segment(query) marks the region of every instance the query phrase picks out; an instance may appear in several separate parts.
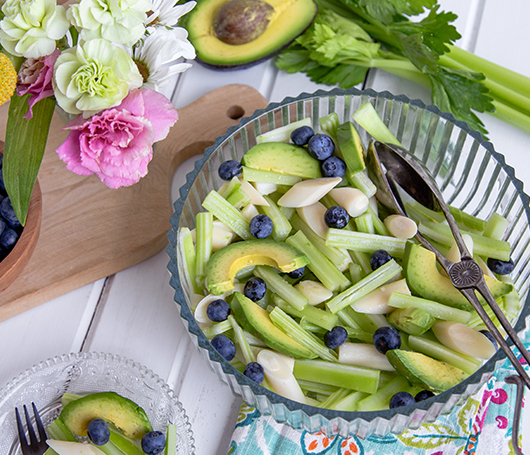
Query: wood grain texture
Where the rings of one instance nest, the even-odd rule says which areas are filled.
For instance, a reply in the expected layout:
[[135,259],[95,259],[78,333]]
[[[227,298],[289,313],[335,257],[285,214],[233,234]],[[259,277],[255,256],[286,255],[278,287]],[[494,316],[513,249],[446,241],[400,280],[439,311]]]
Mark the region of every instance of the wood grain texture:
[[[195,154],[200,153],[230,126],[237,124],[239,120],[229,117],[235,112],[248,116],[256,109],[266,107],[267,101],[254,89],[244,85],[234,84],[213,91],[191,104],[179,110],[180,119],[164,141],[158,143],[147,176],[131,187],[112,190],[105,187],[96,176],[79,176],[66,170],[65,166],[54,151],[66,138],[67,132],[59,130],[65,125],[57,116],[53,119],[47,149],[39,175],[43,208],[41,233],[33,255],[23,272],[0,296],[0,321],[4,320],[72,290],[122,270],[150,257],[163,249],[166,245],[172,206],[170,198],[171,184],[174,172],[181,163]],[[232,109],[237,106],[243,109]]]

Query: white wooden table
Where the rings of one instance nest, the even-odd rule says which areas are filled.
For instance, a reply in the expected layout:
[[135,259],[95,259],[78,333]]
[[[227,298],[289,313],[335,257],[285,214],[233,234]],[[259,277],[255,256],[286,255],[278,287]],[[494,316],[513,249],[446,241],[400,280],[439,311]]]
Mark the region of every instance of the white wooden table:
[[[20,372],[44,359],[68,352],[89,351],[110,352],[131,358],[147,366],[167,381],[179,397],[190,419],[195,438],[197,455],[225,454],[240,406],[240,398],[233,396],[229,388],[219,381],[193,346],[176,308],[166,266],[168,259],[163,251],[153,257],[133,267],[43,304],[31,310],[0,323],[0,388]],[[494,62],[530,77],[530,29],[528,22],[530,7],[528,0],[440,0],[443,9],[456,12],[459,16],[456,25],[463,37],[458,45]],[[285,97],[329,87],[316,85],[300,74],[289,75],[279,71],[270,61],[246,70],[229,72],[213,72],[196,64],[179,78],[167,91],[177,109],[187,105],[215,88],[231,83],[243,83],[254,87],[269,101],[280,101]],[[508,163],[516,168],[516,175],[530,188],[530,136],[485,114],[483,120],[497,151],[504,154]],[[368,86],[378,91],[387,90],[395,94],[403,93],[411,98],[420,98],[429,104],[430,98],[428,90],[384,73],[375,71],[370,74]],[[188,160],[176,173],[173,186],[173,199],[177,199],[178,189],[193,166]],[[526,410],[523,434],[530,435],[530,412]],[[530,453],[530,436],[524,442],[525,453]]]

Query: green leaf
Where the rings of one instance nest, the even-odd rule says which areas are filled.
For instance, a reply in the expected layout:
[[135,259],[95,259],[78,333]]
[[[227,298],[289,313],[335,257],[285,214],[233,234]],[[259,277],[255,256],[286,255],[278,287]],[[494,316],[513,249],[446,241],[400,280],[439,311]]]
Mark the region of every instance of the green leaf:
[[27,101],[30,94],[20,97],[15,95],[11,98],[8,116],[4,153],[3,169],[5,186],[16,214],[21,224],[25,224],[31,196],[45,149],[50,125],[55,106],[55,100],[51,96],[40,101],[33,106],[33,118],[29,120],[22,118],[28,109]]

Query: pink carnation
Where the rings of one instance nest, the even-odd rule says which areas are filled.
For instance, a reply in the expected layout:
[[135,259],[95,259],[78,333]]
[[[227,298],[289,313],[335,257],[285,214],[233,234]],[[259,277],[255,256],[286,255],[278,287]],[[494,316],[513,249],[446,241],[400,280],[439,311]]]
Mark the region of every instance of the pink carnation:
[[107,109],[86,120],[80,115],[67,124],[65,128],[71,130],[66,140],[57,150],[58,155],[66,164],[67,169],[79,175],[89,175],[96,174],[105,185],[114,189],[135,184],[148,173],[147,166],[153,155],[153,143],[165,138],[178,118],[177,112],[169,100],[163,95],[155,91],[146,89],[137,89],[130,92],[119,106]]
[[29,110],[23,117],[30,120],[33,116],[32,107],[39,101],[54,94],[52,85],[53,69],[55,62],[60,54],[60,50],[56,49],[52,54],[37,59],[29,58],[24,61],[19,71],[18,76],[17,95],[22,96],[28,93],[31,95],[28,100]]

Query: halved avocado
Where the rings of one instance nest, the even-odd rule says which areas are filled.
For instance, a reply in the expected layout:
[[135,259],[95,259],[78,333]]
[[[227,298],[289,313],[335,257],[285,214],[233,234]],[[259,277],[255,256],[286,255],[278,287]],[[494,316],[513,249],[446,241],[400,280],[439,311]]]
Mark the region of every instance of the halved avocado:
[[[289,44],[309,27],[317,14],[317,7],[313,0],[200,0],[194,9],[185,16],[183,24],[189,34],[189,40],[194,46],[197,53],[197,60],[204,65],[216,69],[232,69],[249,67],[269,58]],[[238,27],[249,29],[245,33],[252,39],[242,44],[230,44],[226,38],[219,30],[221,23],[225,24],[224,29]],[[228,21],[219,18],[218,13],[224,5],[234,2],[248,4],[244,8],[240,8],[243,20],[236,19]],[[253,33],[247,25],[253,22],[258,30]],[[267,26],[262,26],[265,21]],[[258,16],[259,20],[253,20]]]

